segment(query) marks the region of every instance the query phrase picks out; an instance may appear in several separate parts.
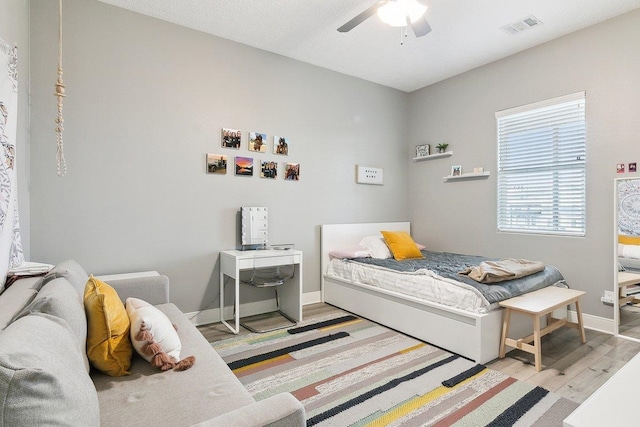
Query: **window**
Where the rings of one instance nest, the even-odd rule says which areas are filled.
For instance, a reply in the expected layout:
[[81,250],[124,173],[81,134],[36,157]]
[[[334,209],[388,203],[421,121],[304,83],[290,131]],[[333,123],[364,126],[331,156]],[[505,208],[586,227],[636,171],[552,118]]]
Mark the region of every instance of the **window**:
[[585,145],[585,92],[574,94],[496,113],[498,142],[498,231],[508,232],[584,236],[586,226]]

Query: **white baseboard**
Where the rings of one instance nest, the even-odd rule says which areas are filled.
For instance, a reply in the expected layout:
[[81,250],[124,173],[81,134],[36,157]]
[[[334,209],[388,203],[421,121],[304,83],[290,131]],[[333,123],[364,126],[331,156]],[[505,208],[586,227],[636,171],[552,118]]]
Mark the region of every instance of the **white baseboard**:
[[302,296],[302,305],[308,305],[322,302],[321,291],[315,291],[317,292],[312,292],[304,293]]
[[[209,308],[196,312],[184,313],[187,317],[196,326],[220,322],[220,308]],[[267,300],[241,304],[241,311],[242,317],[250,316],[275,310],[276,308],[273,300]],[[302,306],[321,302],[321,291],[311,292],[302,294]],[[233,319],[233,307],[225,307],[225,319]]]
[[[614,320],[592,315],[586,314],[583,313],[583,320],[585,329],[588,329],[610,334],[614,335],[615,324]],[[577,322],[577,312],[569,310],[568,315],[568,320],[572,322]]]
[[[610,334],[614,335],[614,320],[583,313],[584,328]],[[220,322],[220,308],[211,308],[196,312],[184,313],[195,326]],[[267,300],[243,304],[241,309],[243,317],[275,310],[274,302]],[[302,305],[307,305],[321,302],[321,291],[317,291],[302,294]],[[233,315],[233,307],[225,307],[225,319],[231,319]],[[575,311],[568,310],[568,316],[570,321],[577,322],[577,315]]]

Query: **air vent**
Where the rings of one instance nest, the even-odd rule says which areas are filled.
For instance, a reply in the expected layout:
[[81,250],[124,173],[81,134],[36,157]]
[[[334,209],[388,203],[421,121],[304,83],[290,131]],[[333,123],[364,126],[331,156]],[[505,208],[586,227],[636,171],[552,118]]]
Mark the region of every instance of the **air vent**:
[[542,21],[532,15],[531,15],[523,19],[514,23],[503,26],[501,29],[507,33],[511,35],[519,34],[520,33],[542,24]]

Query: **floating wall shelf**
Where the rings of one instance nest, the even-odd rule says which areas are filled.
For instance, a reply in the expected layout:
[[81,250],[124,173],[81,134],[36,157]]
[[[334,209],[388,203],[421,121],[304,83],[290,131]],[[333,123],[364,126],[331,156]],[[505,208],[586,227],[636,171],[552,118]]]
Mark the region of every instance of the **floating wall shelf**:
[[413,162],[427,160],[431,160],[439,158],[449,157],[453,155],[453,151],[449,151],[442,153],[437,153],[426,156],[416,157],[413,158]]
[[459,180],[465,180],[478,179],[487,178],[491,175],[489,171],[484,171],[486,172],[476,173],[467,173],[460,175],[453,176],[451,175],[443,177],[444,182],[450,181]]

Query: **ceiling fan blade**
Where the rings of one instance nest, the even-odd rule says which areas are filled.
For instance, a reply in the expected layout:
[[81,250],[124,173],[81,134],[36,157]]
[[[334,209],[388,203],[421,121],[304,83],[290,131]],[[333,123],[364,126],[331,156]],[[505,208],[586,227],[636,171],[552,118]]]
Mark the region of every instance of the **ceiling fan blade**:
[[387,2],[387,0],[383,0],[377,2],[373,5],[349,21],[337,29],[340,32],[347,32],[354,28],[372,16],[376,13],[378,8],[383,4]]
[[433,30],[424,16],[412,23],[408,22],[412,29],[416,37],[421,37],[426,35]]

